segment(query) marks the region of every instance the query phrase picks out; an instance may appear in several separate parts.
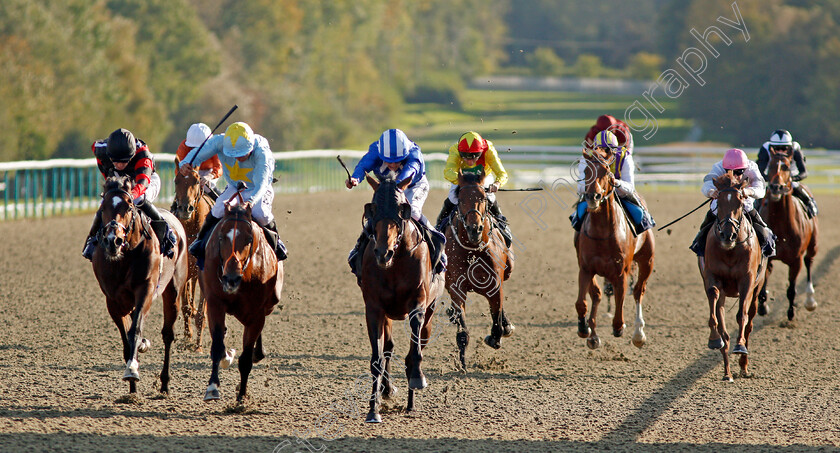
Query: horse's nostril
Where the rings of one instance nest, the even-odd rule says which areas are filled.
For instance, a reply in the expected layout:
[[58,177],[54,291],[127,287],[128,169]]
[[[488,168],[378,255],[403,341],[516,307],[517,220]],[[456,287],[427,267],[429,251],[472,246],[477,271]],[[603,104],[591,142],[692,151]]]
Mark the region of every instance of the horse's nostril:
[[122,247],[124,243],[124,241],[123,239],[118,237],[119,238],[115,238],[114,243],[115,246],[118,247]]

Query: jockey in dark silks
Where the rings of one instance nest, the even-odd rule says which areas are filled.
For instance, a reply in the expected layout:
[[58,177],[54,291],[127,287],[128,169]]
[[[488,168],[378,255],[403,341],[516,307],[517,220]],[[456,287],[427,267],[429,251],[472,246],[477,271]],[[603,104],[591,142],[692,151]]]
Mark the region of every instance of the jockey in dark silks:
[[798,173],[792,176],[792,194],[801,200],[806,208],[807,215],[812,218],[818,214],[818,208],[815,200],[802,186],[799,182],[808,176],[804,157],[799,143],[793,140],[791,134],[785,130],[776,130],[771,136],[769,141],[765,142],[759,150],[757,161],[758,168],[765,181],[767,180],[767,169],[770,159],[770,153],[781,152],[792,156],[792,159],[796,166]]

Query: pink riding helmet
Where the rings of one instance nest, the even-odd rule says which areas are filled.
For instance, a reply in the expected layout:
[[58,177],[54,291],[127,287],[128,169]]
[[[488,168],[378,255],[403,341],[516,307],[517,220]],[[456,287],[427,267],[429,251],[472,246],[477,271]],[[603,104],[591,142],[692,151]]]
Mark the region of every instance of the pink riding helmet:
[[729,149],[724,156],[722,164],[724,169],[731,170],[744,169],[748,167],[748,159],[745,153],[740,149]]

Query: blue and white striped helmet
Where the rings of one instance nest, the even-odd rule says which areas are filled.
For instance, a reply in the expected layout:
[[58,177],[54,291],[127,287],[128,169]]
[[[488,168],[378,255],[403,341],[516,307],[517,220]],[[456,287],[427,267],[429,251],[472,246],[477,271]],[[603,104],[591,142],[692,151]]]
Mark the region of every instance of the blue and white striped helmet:
[[409,140],[404,132],[398,129],[389,129],[380,136],[378,143],[378,155],[383,161],[388,163],[399,162],[405,159],[408,155],[410,150],[414,144]]

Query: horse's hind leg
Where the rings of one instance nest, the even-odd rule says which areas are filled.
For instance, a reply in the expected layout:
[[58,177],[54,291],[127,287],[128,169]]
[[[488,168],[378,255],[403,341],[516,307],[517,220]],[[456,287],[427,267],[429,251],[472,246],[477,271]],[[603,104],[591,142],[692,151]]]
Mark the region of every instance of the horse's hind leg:
[[[757,312],[757,295],[754,291],[749,306],[747,323],[745,327],[744,342],[746,348],[749,348],[749,341],[750,335],[753,329],[753,321]],[[741,377],[748,377],[752,376],[748,373],[749,355],[747,354],[741,354],[739,360],[739,364],[741,371]]]
[[710,311],[708,324],[710,329],[710,333],[708,341],[708,349],[720,349],[724,347],[724,342],[721,335],[721,330],[725,331],[725,329],[720,329],[720,325],[722,321],[717,314],[717,308],[718,299],[723,297],[715,286],[710,286],[706,291]]
[[[615,337],[619,337],[623,336],[624,329],[626,326],[624,322],[623,306],[627,282],[627,274],[622,272],[613,283],[615,294],[615,309],[613,321],[613,334]],[[592,316],[594,317],[597,309],[597,305],[593,303]]]
[[419,390],[427,388],[427,381],[421,369],[422,353],[422,348],[423,342],[422,337],[426,319],[425,306],[418,304],[416,309],[411,312],[408,320],[410,327],[411,334],[409,350],[405,360],[407,377],[409,381],[409,389]]
[[[716,294],[717,300],[712,302],[718,323],[716,327],[716,331],[718,338],[722,345],[718,350],[721,352],[724,363],[724,372],[723,381],[733,382],[730,364],[729,353],[730,337],[726,329],[725,316],[725,297],[722,293],[718,292],[717,288],[713,288]],[[709,348],[713,347],[711,338],[709,342]]]
[[795,313],[795,308],[797,305],[795,300],[796,294],[796,281],[802,266],[801,260],[797,259],[795,261],[789,264],[789,273],[788,277],[789,281],[789,285],[786,294],[789,304],[787,315],[789,320],[793,320]]
[[499,349],[501,346],[501,338],[503,334],[502,321],[503,312],[501,307],[503,296],[502,286],[499,286],[492,295],[487,296],[490,308],[492,322],[490,335],[486,336],[484,340],[485,344],[495,349]]
[[645,323],[643,316],[643,307],[642,303],[646,290],[646,285],[649,278],[652,273],[653,263],[653,256],[648,259],[640,260],[636,262],[638,270],[638,277],[633,288],[633,293],[636,306],[636,314],[634,332],[631,341],[636,347],[641,348],[646,342],[646,335],[644,331]]
[[451,301],[451,307],[450,320],[457,326],[456,341],[459,351],[459,355],[462,371],[466,371],[465,359],[465,355],[469,342],[469,333],[465,319],[465,312],[466,300],[461,292],[454,290],[449,290]]
[[261,362],[265,358],[265,354],[262,341],[262,333],[260,333],[257,338],[253,353],[253,363],[255,364]]
[[164,362],[160,377],[161,381],[160,393],[168,393],[169,389],[168,385],[170,380],[170,360],[171,346],[175,338],[174,329],[174,325],[177,319],[178,313],[179,294],[177,292],[174,282],[171,282],[164,291],[162,297],[164,308],[164,324],[161,332],[164,345]]
[[190,321],[193,317],[195,312],[193,296],[195,284],[194,280],[188,277],[184,289],[180,294],[182,315],[184,323],[184,341],[185,347],[189,347],[189,345],[192,341],[193,335],[192,327]]
[[203,332],[206,316],[206,299],[200,288],[196,288],[198,293],[197,300],[198,300],[197,307],[194,319],[196,331],[195,350],[197,352],[203,352],[202,341]]
[[391,365],[394,346],[392,335],[392,321],[385,317],[383,325],[383,352],[384,364],[382,382],[382,398],[389,399],[396,394],[396,389],[393,384],[393,380],[391,372]]
[[804,259],[804,263],[807,274],[807,279],[806,298],[804,306],[808,311],[812,311],[816,309],[818,304],[817,303],[814,296],[815,293],[811,276],[811,267],[814,257],[817,252],[817,228],[815,222],[813,232]]
[[237,403],[241,403],[244,399],[247,393],[247,386],[249,375],[252,369],[254,355],[255,345],[261,334],[265,321],[262,317],[254,324],[246,326],[243,333],[243,350],[238,362],[238,366],[240,374],[240,381],[239,392],[237,396]]
[[370,369],[373,380],[371,394],[369,401],[370,408],[365,420],[366,423],[381,423],[381,417],[379,413],[380,407],[380,388],[381,378],[384,369],[383,350],[383,333],[384,329],[383,320],[385,316],[382,310],[368,307],[366,311],[366,319],[367,327],[372,353],[370,363]]
[[[579,271],[579,288],[578,297],[575,305],[578,317],[578,337],[590,339],[587,343],[590,348],[594,349],[599,346],[600,341],[594,331],[596,324],[594,316],[590,316],[588,323],[586,319],[587,307],[585,296],[589,291],[590,285],[597,285],[594,280],[594,274],[581,268]],[[593,308],[595,303],[593,299]]]

